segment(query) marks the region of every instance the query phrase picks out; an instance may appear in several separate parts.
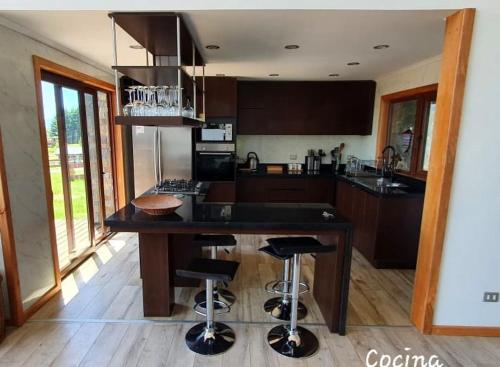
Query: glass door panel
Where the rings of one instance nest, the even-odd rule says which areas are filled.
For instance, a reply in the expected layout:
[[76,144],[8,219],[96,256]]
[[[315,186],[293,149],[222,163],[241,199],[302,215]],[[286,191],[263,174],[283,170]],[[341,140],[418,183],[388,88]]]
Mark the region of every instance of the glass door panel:
[[94,230],[94,238],[98,239],[104,234],[102,208],[101,193],[101,174],[100,159],[98,141],[98,130],[96,133],[96,113],[93,94],[85,93],[84,97],[86,116],[87,137],[89,154],[90,180],[91,184],[93,212]]
[[430,101],[426,107],[426,111],[424,123],[425,128],[424,133],[424,141],[422,163],[422,167],[421,167],[423,171],[428,171],[432,139],[432,137],[434,126],[436,106],[436,101]]
[[109,121],[108,94],[98,91],[97,93],[99,117],[99,127],[103,178],[104,201],[105,211],[105,216],[107,217],[111,215],[115,212],[115,198],[113,172],[112,147],[110,125]]
[[399,102],[391,103],[390,120],[389,143],[396,149],[396,169],[406,171],[410,171],[411,168],[413,141],[416,124],[417,114],[417,99]]
[[68,180],[70,192],[70,205],[72,216],[73,233],[74,243],[72,247],[70,245],[70,259],[78,256],[85,250],[91,246],[91,239],[89,229],[86,182],[84,160],[83,139],[79,99],[79,92],[76,90],[62,87],[62,99],[64,111],[64,126],[66,141],[66,151],[68,171]]
[[63,181],[63,176],[59,134],[58,115],[57,117],[55,86],[51,82],[42,81],[42,90],[44,117],[47,141],[48,159],[52,193],[54,222],[59,262],[59,267],[62,268],[70,264],[68,231],[67,226],[67,220],[65,204],[65,197]]

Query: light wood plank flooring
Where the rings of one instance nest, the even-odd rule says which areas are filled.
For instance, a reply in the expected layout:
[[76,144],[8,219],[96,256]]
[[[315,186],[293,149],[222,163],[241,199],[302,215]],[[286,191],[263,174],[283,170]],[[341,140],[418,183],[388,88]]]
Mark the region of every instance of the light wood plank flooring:
[[[318,336],[321,346],[319,352],[309,359],[295,361],[278,355],[265,344],[266,334],[275,322],[262,312],[262,304],[269,296],[263,292],[263,285],[280,274],[280,264],[257,251],[264,241],[264,236],[238,236],[239,245],[224,257],[237,259],[241,264],[237,277],[230,287],[239,297],[231,313],[218,319],[227,321],[236,332],[237,340],[235,346],[222,356],[202,357],[190,352],[185,345],[184,335],[196,319],[191,309],[195,289],[177,289],[177,298],[180,302],[171,318],[145,319],[142,315],[141,285],[139,275],[136,235],[119,234],[112,239],[74,273],[64,279],[63,292],[52,300],[22,327],[11,331],[0,348],[0,366],[200,366],[364,366],[367,352],[374,347],[380,354],[399,355],[437,355],[444,366],[497,366],[500,359],[500,338],[487,338],[422,336],[409,325],[408,312],[411,299],[413,271],[374,270],[358,253],[354,252],[347,336],[343,337],[329,333],[313,299],[308,295],[302,298],[310,313],[303,323]],[[306,256],[302,266],[304,278],[311,282],[314,269],[313,258]]]

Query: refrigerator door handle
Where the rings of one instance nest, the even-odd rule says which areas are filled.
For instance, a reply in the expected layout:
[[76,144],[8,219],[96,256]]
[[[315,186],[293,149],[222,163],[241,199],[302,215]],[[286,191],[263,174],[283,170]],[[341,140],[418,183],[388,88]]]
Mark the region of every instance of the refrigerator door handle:
[[161,135],[161,131],[158,127],[158,135],[157,133],[158,141],[158,152],[157,150],[158,158],[158,185],[161,185],[163,179],[162,172],[162,144]]
[[157,137],[158,131],[157,128],[154,132],[153,137],[153,164],[155,183],[157,187],[158,185],[158,178],[157,159]]

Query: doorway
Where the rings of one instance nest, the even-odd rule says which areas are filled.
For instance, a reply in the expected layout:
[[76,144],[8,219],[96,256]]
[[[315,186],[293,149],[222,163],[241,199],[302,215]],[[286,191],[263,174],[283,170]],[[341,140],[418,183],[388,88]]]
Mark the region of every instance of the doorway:
[[53,215],[54,219],[53,224],[56,238],[59,267],[63,272],[72,264],[107,235],[109,230],[104,226],[104,218],[115,210],[115,203],[109,110],[110,97],[107,92],[87,86],[77,81],[48,72],[42,71],[41,83],[45,130],[47,142],[48,166],[52,196]]

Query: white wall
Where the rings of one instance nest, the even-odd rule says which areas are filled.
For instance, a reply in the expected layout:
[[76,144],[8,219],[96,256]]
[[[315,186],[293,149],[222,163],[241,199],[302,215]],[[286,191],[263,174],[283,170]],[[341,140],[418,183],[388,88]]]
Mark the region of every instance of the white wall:
[[49,233],[48,213],[43,176],[39,127],[37,113],[32,55],[37,55],[71,68],[107,81],[113,80],[110,74],[95,68],[53,48],[5,27],[0,20],[0,84],[1,88],[0,109],[0,125],[2,129],[7,181],[9,189],[15,245],[19,272],[22,302],[25,309],[31,305],[55,284]]
[[[240,135],[237,139],[237,153],[239,157],[245,158],[248,152],[253,151],[257,153],[261,163],[304,163],[305,158],[308,149],[323,149],[327,155],[324,159],[322,163],[331,163],[331,157],[330,152],[334,147],[338,147],[344,141],[345,147],[342,157],[344,163],[347,156],[351,154],[361,158],[366,158],[372,155],[365,143],[367,137],[363,136],[343,136],[339,135],[335,136],[321,135]],[[290,160],[291,153],[297,155],[297,160]]]
[[483,303],[482,299],[484,291],[500,291],[500,153],[499,147],[500,135],[499,107],[500,103],[500,48],[497,43],[500,36],[500,7],[499,2],[478,1],[473,36],[462,114],[447,226],[434,323],[440,325],[457,325],[500,326],[500,303]]

